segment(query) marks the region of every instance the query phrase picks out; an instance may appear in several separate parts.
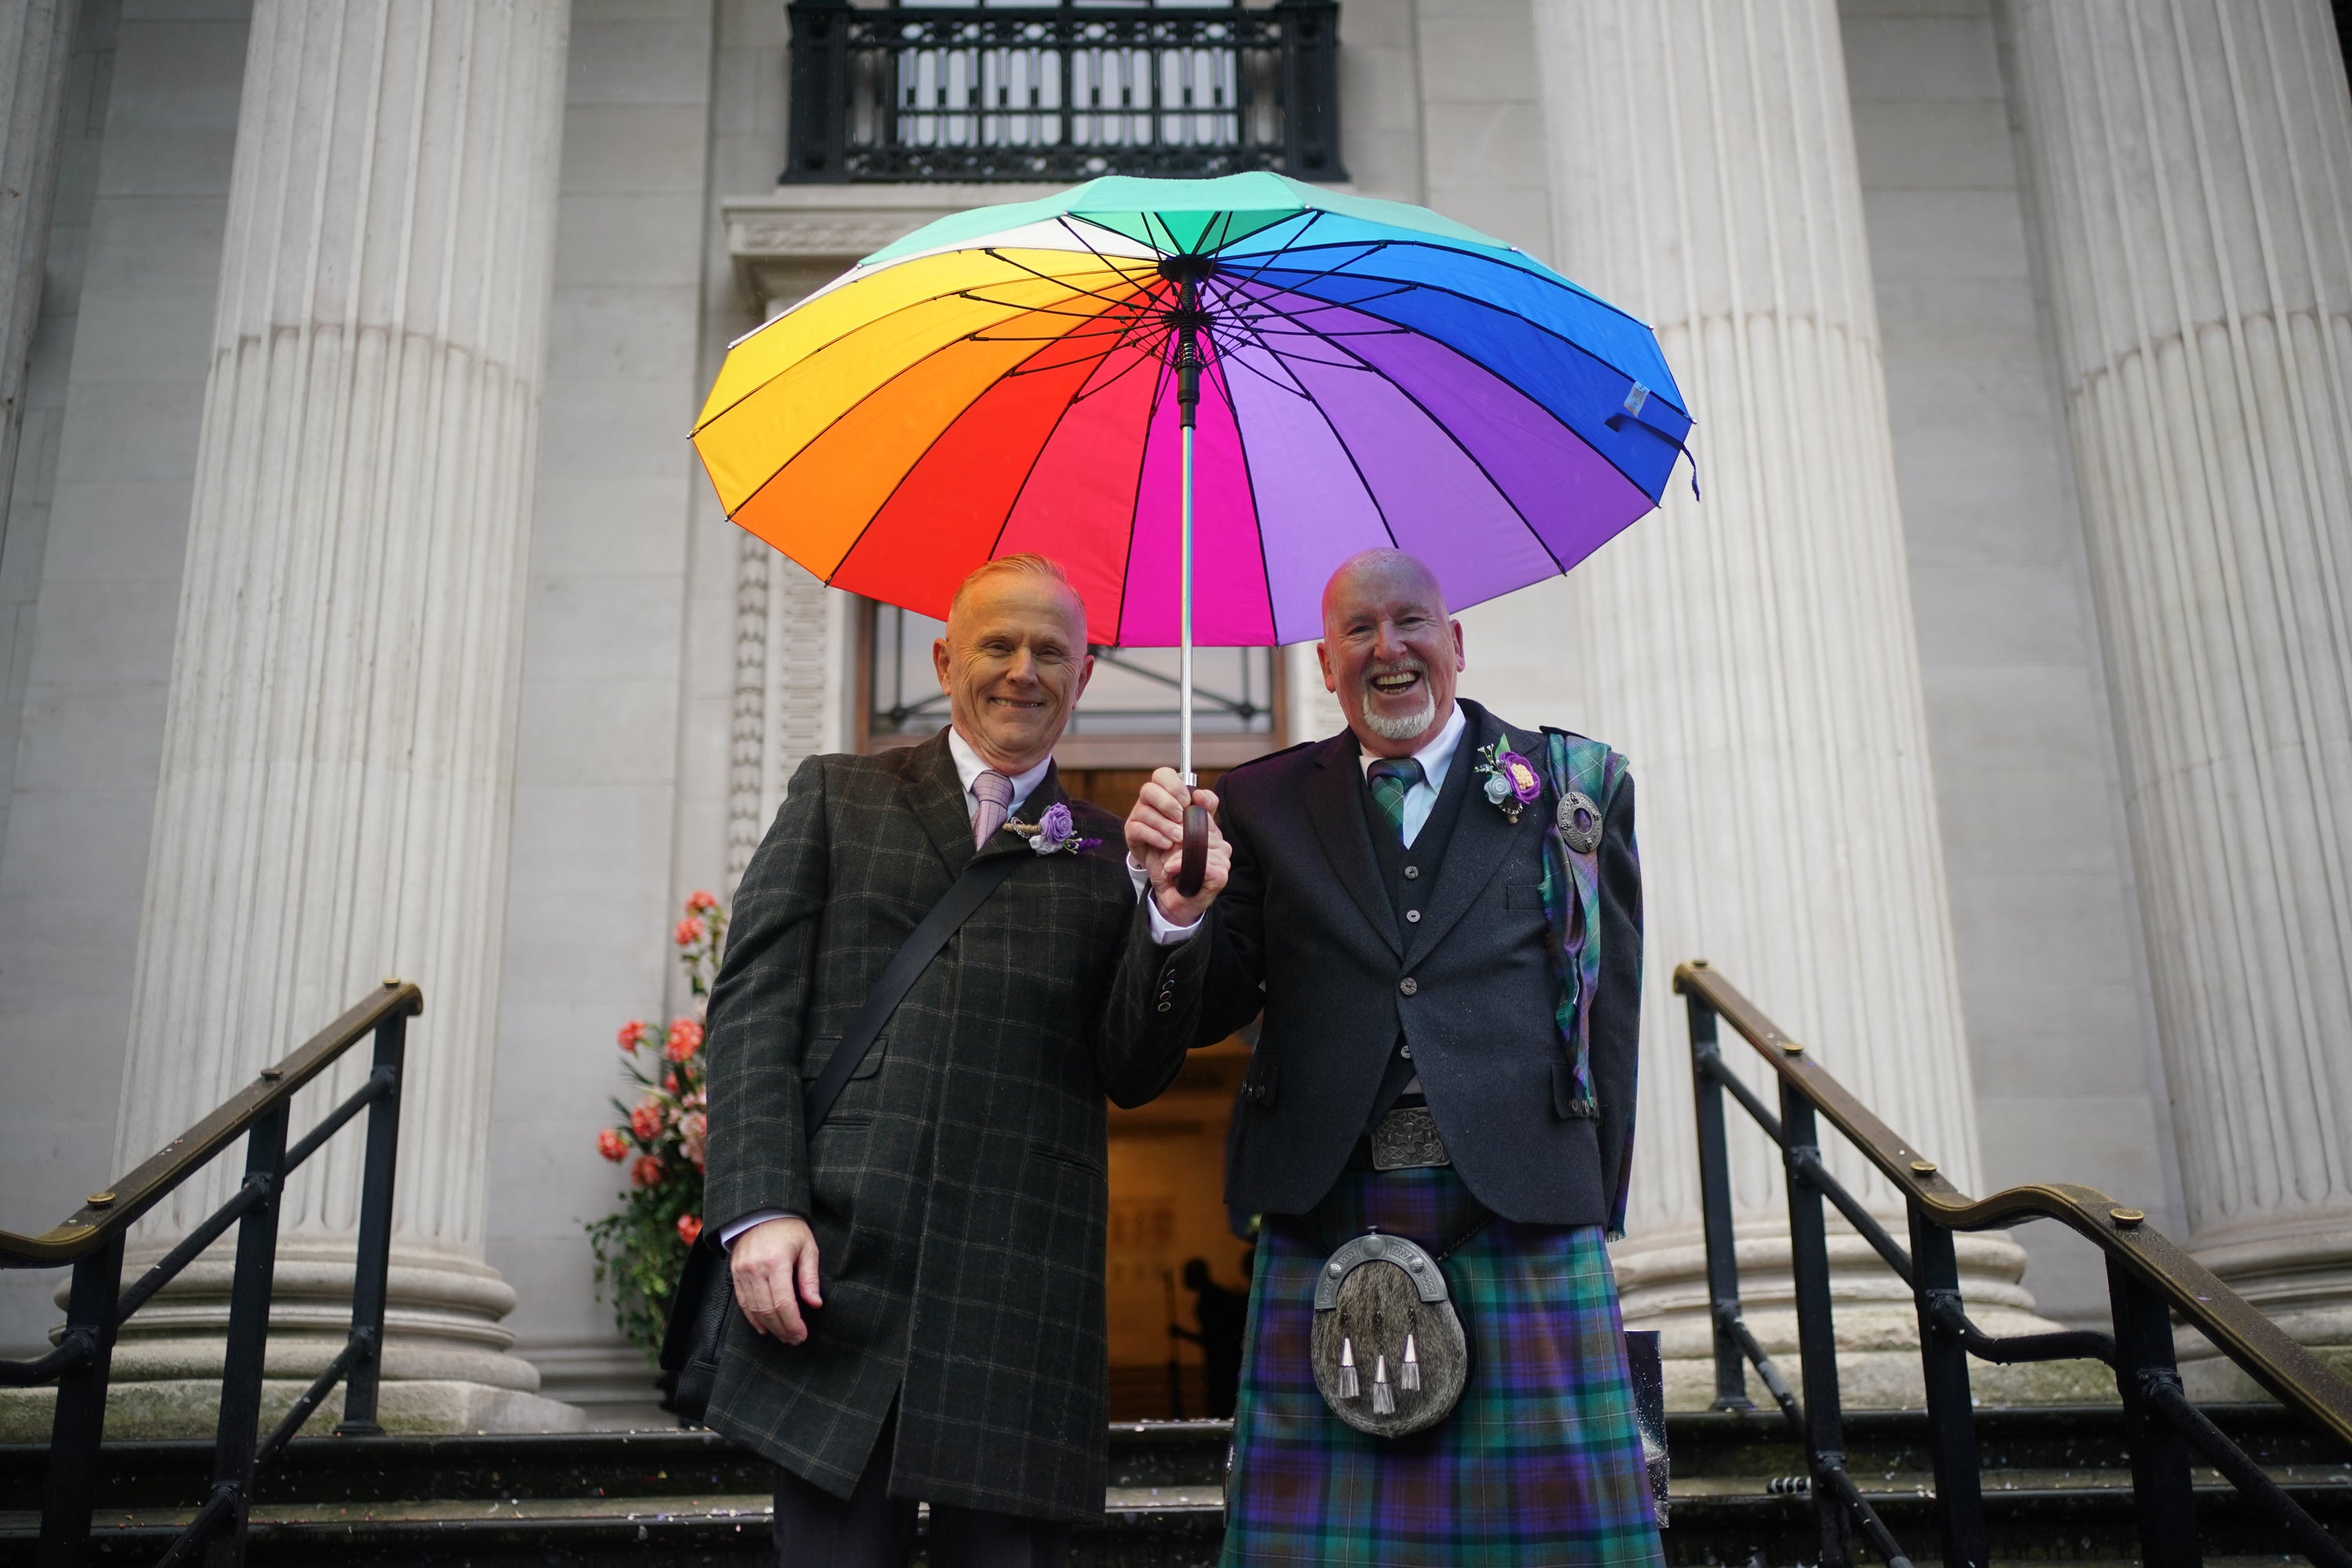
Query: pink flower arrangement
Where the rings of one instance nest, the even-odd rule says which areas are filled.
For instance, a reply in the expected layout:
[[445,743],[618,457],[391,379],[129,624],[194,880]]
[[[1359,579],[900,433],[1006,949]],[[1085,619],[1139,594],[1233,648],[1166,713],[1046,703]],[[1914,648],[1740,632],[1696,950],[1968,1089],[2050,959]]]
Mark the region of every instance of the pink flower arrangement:
[[688,1249],[699,1235],[709,1126],[705,1054],[708,998],[726,938],[727,916],[715,896],[698,889],[688,897],[671,936],[688,989],[667,1027],[640,1018],[622,1024],[615,1037],[633,1093],[613,1102],[617,1120],[595,1134],[599,1155],[627,1169],[629,1184],[616,1212],[589,1225],[599,1290],[608,1294],[623,1331],[650,1356],[658,1349],[667,1315],[668,1299]]

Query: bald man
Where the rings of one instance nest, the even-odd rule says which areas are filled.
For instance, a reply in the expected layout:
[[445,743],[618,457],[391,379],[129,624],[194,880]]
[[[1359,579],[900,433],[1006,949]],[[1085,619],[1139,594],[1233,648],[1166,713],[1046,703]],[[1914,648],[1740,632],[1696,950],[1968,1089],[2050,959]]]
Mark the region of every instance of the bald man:
[[[705,1220],[726,1242],[741,1321],[730,1324],[707,1421],[776,1464],[775,1547],[783,1568],[898,1568],[910,1559],[919,1502],[930,1504],[928,1557],[935,1568],[1049,1568],[1066,1558],[1070,1525],[1101,1521],[1106,1498],[1106,1099],[1133,1106],[1159,1092],[1181,1059],[1139,1072],[1106,1049],[1116,967],[1131,947],[1157,961],[1113,816],[1065,795],[1051,755],[1091,672],[1083,605],[1056,565],[1025,554],[988,563],[962,584],[933,654],[952,721],[929,742],[877,754],[811,757],[744,876],[709,1016],[709,1114]],[[1007,858],[1016,864],[915,980],[820,1128],[807,1125],[803,1100],[900,945],[971,864]]]
[[[1120,1015],[1151,1037],[1142,1055],[1213,1043],[1264,1012],[1229,1145],[1226,1203],[1263,1216],[1227,1500],[1224,1564],[1654,1564],[1662,1562],[1604,1238],[1622,1226],[1633,1121],[1641,955],[1640,878],[1633,835],[1633,786],[1620,755],[1579,735],[1515,727],[1454,692],[1465,646],[1433,574],[1411,555],[1384,549],[1352,557],[1328,581],[1318,659],[1349,728],[1225,773],[1216,800],[1221,874],[1188,900],[1171,887],[1181,834],[1180,784],[1162,769],[1127,820],[1126,842],[1152,887],[1146,917],[1163,962],[1126,973],[1139,1005]],[[1311,1363],[1318,1279],[1368,1230],[1411,1239],[1443,1272],[1471,1345],[1467,1380],[1451,1414],[1412,1436],[1369,1434],[1432,1395],[1393,1324],[1365,1339],[1328,1403]]]

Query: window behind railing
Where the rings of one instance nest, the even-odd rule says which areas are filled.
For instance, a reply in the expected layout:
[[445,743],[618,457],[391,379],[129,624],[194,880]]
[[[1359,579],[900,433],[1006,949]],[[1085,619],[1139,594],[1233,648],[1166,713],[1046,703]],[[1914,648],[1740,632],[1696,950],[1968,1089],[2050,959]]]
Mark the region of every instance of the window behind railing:
[[1337,0],[1281,0],[1270,6],[1188,4],[916,5],[856,9],[840,0],[793,0],[791,149],[783,180],[798,182],[1078,181],[1107,174],[1198,176],[1270,169],[1317,181],[1341,181],[1336,84],[1338,15]]

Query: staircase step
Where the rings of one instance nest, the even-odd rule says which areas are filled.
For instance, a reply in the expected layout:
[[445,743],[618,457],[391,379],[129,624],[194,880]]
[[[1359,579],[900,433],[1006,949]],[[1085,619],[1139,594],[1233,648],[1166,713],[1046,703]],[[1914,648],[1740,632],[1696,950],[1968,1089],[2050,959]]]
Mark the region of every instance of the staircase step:
[[[467,1564],[469,1568],[556,1564],[750,1563],[772,1562],[768,1467],[709,1432],[301,1440],[266,1480],[254,1510],[251,1560],[257,1565]],[[2120,1412],[2102,1409],[1979,1411],[1987,1513],[1999,1562],[2129,1563],[2137,1553]],[[1669,1416],[1674,1476],[1665,1542],[1670,1563],[1792,1563],[1816,1555],[1812,1502],[1786,1485],[1804,1469],[1801,1453],[1777,1415],[1697,1413]],[[1087,1568],[1208,1568],[1218,1553],[1227,1423],[1127,1424],[1110,1429],[1112,1482],[1102,1525],[1081,1531],[1074,1561]],[[189,1516],[210,1475],[211,1448],[204,1443],[140,1443],[104,1450],[93,1561],[151,1563]],[[1856,1412],[1847,1421],[1851,1471],[1916,1563],[1936,1561],[1937,1525],[1920,1412]],[[2208,1411],[2330,1530],[2352,1533],[2352,1468],[2273,1406],[2223,1406]],[[2284,1544],[2218,1477],[2199,1472],[2198,1515],[2209,1562],[2278,1560]],[[45,1454],[37,1446],[0,1447],[0,1565],[30,1563]]]

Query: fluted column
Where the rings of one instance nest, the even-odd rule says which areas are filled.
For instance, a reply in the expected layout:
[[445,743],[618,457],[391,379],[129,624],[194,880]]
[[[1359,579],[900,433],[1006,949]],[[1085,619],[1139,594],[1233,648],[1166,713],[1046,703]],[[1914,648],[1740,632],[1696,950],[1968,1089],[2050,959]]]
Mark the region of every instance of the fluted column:
[[[1841,37],[1834,0],[1537,0],[1559,262],[1568,275],[1653,323],[1696,415],[1705,503],[1678,484],[1661,513],[1639,523],[1574,574],[1573,653],[1591,706],[1579,719],[1629,755],[1639,786],[1648,930],[1643,1083],[1630,1237],[1617,1254],[1628,1317],[1667,1329],[1680,1399],[1700,1398],[1706,1342],[1686,1026],[1669,979],[1678,960],[1707,957],[1963,1187],[1976,1184],[1978,1151]],[[1916,1332],[1903,1286],[1850,1235],[1836,1240],[1843,1364],[1851,1399],[1888,1404],[1916,1386]],[[1734,1108],[1732,1141],[1751,1320],[1769,1339],[1791,1345],[1784,1201],[1776,1152]],[[2021,1249],[1998,1237],[1963,1239],[1964,1288],[1991,1316],[2026,1311]],[[1831,1165],[1877,1207],[1899,1215],[1895,1194],[1829,1134]]]
[[2011,9],[2017,77],[2098,607],[2126,773],[2126,797],[2192,1250],[2298,1334],[2352,1364],[2352,102],[2325,0],[2023,0]]
[[41,309],[68,58],[79,8],[79,0],[16,0],[0,7],[0,540],[5,536],[32,344]]
[[[143,1157],[390,973],[419,981],[427,1006],[409,1037],[387,1360],[386,1424],[496,1426],[537,1383],[497,1322],[514,1297],[484,1261],[487,1163],[525,560],[537,440],[568,9],[562,0],[260,0],[254,9],[140,942],[117,1162]],[[362,1151],[347,1134],[293,1177],[284,1208],[273,1376],[302,1376],[331,1352],[348,1297]],[[117,1378],[191,1379],[217,1363],[225,1262],[134,1319]],[[142,1233],[159,1247],[228,1191],[236,1162],[224,1161]],[[364,1077],[363,1052],[296,1108],[296,1131]]]

